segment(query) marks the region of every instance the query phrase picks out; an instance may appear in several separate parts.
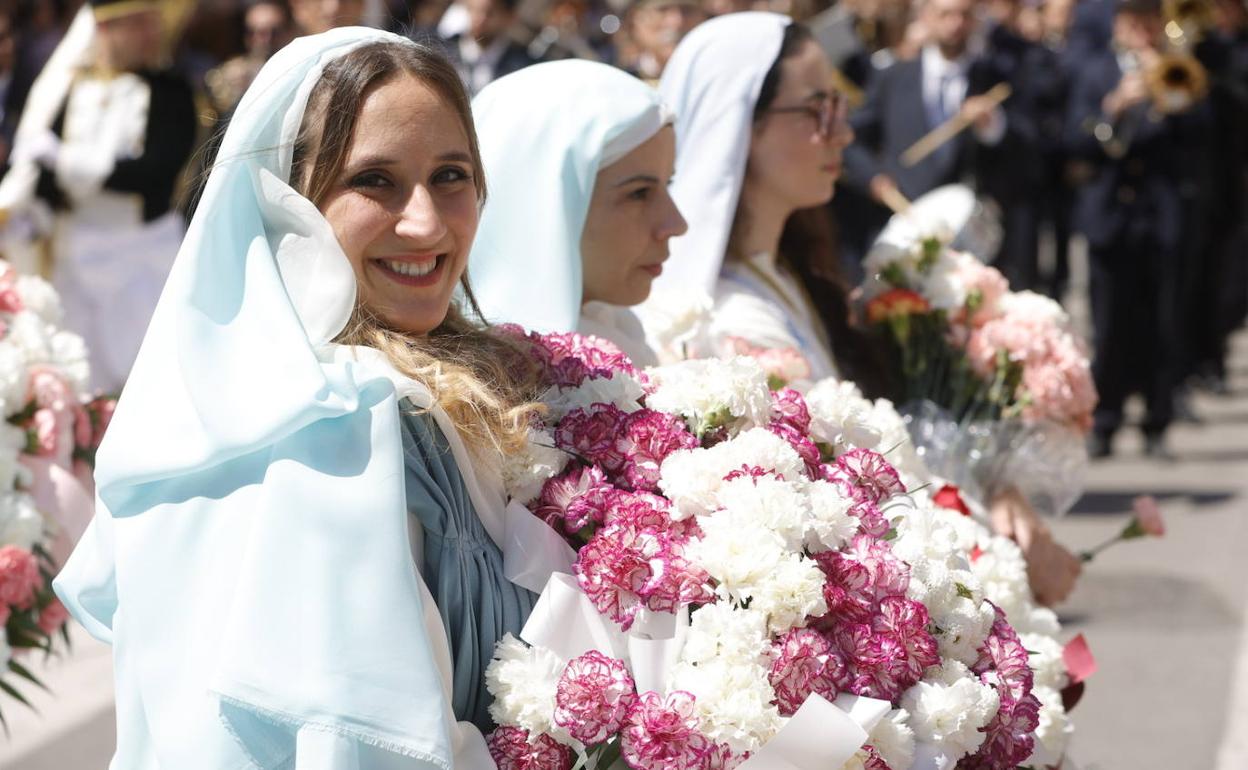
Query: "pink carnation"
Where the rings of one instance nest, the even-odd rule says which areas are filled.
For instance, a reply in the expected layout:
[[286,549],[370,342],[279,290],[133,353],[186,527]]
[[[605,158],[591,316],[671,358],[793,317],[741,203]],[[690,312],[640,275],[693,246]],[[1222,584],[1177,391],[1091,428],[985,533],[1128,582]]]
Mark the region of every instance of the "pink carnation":
[[779,388],[791,382],[810,379],[811,368],[807,359],[796,348],[771,348],[755,346],[748,340],[742,337],[728,336],[720,352],[727,357],[738,356],[747,356],[756,360],[765,372],[772,387]]
[[854,504],[850,509],[849,513],[858,519],[861,532],[874,538],[882,538],[889,532],[890,524],[877,504],[864,500]]
[[820,450],[810,437],[787,422],[777,421],[768,425],[768,430],[774,434],[786,440],[802,459],[806,468],[807,475],[813,478],[820,478],[822,474],[822,459]]
[[635,376],[639,373],[625,354],[616,346],[608,340],[598,337],[573,333],[553,333],[545,335],[536,335],[536,340],[542,349],[544,362],[554,384],[563,387],[578,387],[587,379],[608,377],[617,372]]
[[811,421],[808,407],[801,393],[788,387],[772,392],[772,417],[774,421],[781,422],[789,425],[796,430],[804,434],[809,433]]
[[834,468],[830,470],[830,481],[838,485],[846,496],[859,501],[867,501],[876,504],[896,494],[904,493],[906,489],[897,472],[881,454],[867,449],[854,449],[838,457]]
[[1031,692],[1016,700],[1010,693],[1002,692],[1000,706],[996,715],[983,730],[987,737],[976,753],[963,759],[958,765],[959,770],[1012,770],[1022,765],[1034,752],[1035,744],[1034,732],[1039,724],[1040,701]]
[[648,692],[640,696],[628,718],[622,737],[622,754],[628,765],[636,770],[701,770],[707,765],[711,754],[717,747],[698,731],[698,720],[694,712],[695,699],[691,693],[676,690],[664,697],[654,692]]
[[830,641],[812,628],[791,629],[774,644],[772,653],[774,658],[769,674],[769,680],[776,693],[776,703],[783,715],[790,716],[798,710],[812,692],[832,701],[848,679],[845,663]]
[[955,279],[965,287],[969,303],[974,305],[971,323],[976,326],[981,325],[999,313],[999,303],[1009,290],[1008,281],[998,270],[981,262],[973,256],[961,254],[956,256],[957,264]]
[[568,747],[561,745],[550,736],[542,734],[531,740],[528,732],[517,727],[506,726],[495,729],[489,736],[487,742],[488,749],[499,770],[571,770],[571,753]]
[[0,274],[0,312],[14,314],[23,310],[25,306],[16,285],[17,273],[11,266],[5,266],[4,272]]
[[10,605],[19,609],[28,609],[33,603],[38,589],[42,581],[36,558],[33,554],[14,545],[0,546],[0,605]]
[[555,431],[555,442],[557,447],[588,463],[599,465],[610,475],[618,474],[622,470],[625,458],[619,447],[617,439],[628,415],[613,405],[598,403],[587,408],[573,410],[561,420]]
[[660,476],[659,470],[663,461],[676,450],[697,448],[698,439],[686,429],[684,420],[666,413],[643,409],[632,413],[623,421],[622,434],[618,440],[616,449],[624,456],[621,482],[625,486],[637,490],[656,491]]
[[707,572],[696,563],[684,557],[682,547],[670,543],[665,552],[652,558],[649,563],[651,576],[640,591],[647,608],[652,611],[674,613],[681,607],[691,604],[707,604],[715,602],[715,595],[710,586],[710,578]]
[[58,599],[54,598],[42,611],[38,619],[37,624],[42,631],[49,636],[55,634],[66,622],[69,618],[69,612]]
[[993,685],[1002,693],[1008,692],[1017,700],[1030,693],[1034,682],[1034,674],[1028,663],[1028,653],[1003,611],[994,605],[995,618],[988,637],[979,650],[979,656],[972,670],[986,683]]
[[613,487],[608,482],[602,470],[595,466],[574,466],[567,471],[546,481],[534,511],[541,518],[553,527],[573,535],[589,524],[602,524],[606,518],[606,510]]
[[1159,507],[1155,498],[1149,494],[1135,497],[1133,503],[1134,518],[1140,529],[1144,534],[1156,537],[1161,537],[1165,535],[1165,524]]
[[92,436],[90,444],[93,449],[99,447],[110,424],[116,408],[117,399],[109,397],[98,397],[87,404],[86,409],[91,416]]
[[877,633],[889,634],[898,644],[898,651],[905,674],[901,681],[902,689],[907,688],[920,680],[927,668],[940,662],[937,642],[928,630],[930,618],[927,608],[921,603],[904,597],[894,596],[883,599],[880,604],[880,610],[874,621],[874,628]]
[[579,585],[597,609],[627,630],[631,626],[642,606],[641,593],[651,578],[648,550],[656,550],[655,535],[616,523],[600,530],[578,551],[574,569]]
[[596,651],[590,651],[568,663],[557,685],[555,722],[567,730],[572,737],[588,745],[600,743],[619,732],[636,699],[635,684],[624,663]]

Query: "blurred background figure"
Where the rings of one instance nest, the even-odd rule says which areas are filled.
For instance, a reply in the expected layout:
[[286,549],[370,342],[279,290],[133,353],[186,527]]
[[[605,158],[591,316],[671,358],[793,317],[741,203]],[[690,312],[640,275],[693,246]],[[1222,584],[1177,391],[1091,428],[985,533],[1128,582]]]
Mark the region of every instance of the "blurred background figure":
[[1204,216],[1208,211],[1210,127],[1210,106],[1202,88],[1170,90],[1175,66],[1200,66],[1194,58],[1176,59],[1165,46],[1165,21],[1159,0],[1120,0],[1113,22],[1113,49],[1084,55],[1072,71],[1072,93],[1066,131],[1069,150],[1089,167],[1088,180],[1076,190],[1075,225],[1088,241],[1094,348],[1093,372],[1100,398],[1096,411],[1091,454],[1103,457],[1111,453],[1113,436],[1122,425],[1124,401],[1133,391],[1143,394],[1147,411],[1142,426],[1148,455],[1164,459],[1170,456],[1163,437],[1174,416],[1176,390],[1189,365],[1190,288],[1207,247]]
[[317,34],[336,27],[361,25],[364,21],[365,13],[365,0],[291,0],[291,11],[298,35],[306,35]]
[[174,193],[195,141],[197,124],[192,92],[186,80],[168,69],[170,44],[189,5],[135,0],[92,0],[56,54],[56,60],[35,84],[11,156],[12,165],[0,187],[0,207],[24,216],[34,235],[45,237],[44,264],[18,266],[48,273],[62,298],[66,327],[84,337],[89,348],[93,387],[115,392],[123,385],[182,237],[183,221],[173,207]]
[[269,57],[293,39],[294,29],[289,8],[283,0],[256,0],[246,5],[242,14],[242,34],[245,52],[227,60],[207,73],[205,83],[214,108],[220,116],[226,116],[231,113],[244,92]]
[[513,37],[517,21],[517,0],[463,0],[462,4],[467,13],[467,27],[464,31],[445,38],[445,51],[461,77],[470,94],[474,95],[495,79],[535,63],[525,46]]
[[7,167],[7,161],[16,125],[16,120],[9,105],[9,97],[12,90],[13,78],[16,61],[16,30],[13,10],[6,6],[0,6],[0,169]]
[[676,46],[688,32],[708,17],[707,13],[696,0],[641,0],[630,9],[627,19],[628,36],[631,47],[628,57],[621,61],[620,65],[644,80],[656,83]]
[[[853,221],[842,220],[841,240],[858,255],[864,254],[891,214],[887,202],[897,200],[899,194],[910,201],[945,184],[964,183],[991,192],[1000,179],[1014,173],[1014,160],[1008,152],[1012,120],[1007,120],[1006,111],[985,96],[985,92],[1006,78],[989,59],[974,54],[969,47],[977,24],[974,0],[924,0],[918,14],[928,37],[916,58],[899,62],[877,73],[868,86],[865,102],[849,119],[857,140],[845,151],[846,182],[875,201],[867,213]],[[906,167],[899,156],[928,132],[957,116],[967,119],[972,126],[916,164]]]

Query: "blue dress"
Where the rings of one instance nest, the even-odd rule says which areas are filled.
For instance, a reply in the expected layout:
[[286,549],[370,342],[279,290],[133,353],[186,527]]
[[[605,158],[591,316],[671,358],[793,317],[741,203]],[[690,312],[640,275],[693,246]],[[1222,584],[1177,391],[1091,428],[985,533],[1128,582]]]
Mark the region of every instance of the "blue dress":
[[409,401],[403,401],[401,422],[406,471],[406,488],[409,513],[420,523],[424,533],[422,576],[434,598],[449,639],[453,668],[452,709],[457,720],[473,723],[486,734],[495,727],[487,711],[492,700],[483,679],[496,642],[508,633],[518,636],[537,599],[536,595],[504,578],[502,553],[484,528],[474,508],[448,442],[430,415],[418,413]]

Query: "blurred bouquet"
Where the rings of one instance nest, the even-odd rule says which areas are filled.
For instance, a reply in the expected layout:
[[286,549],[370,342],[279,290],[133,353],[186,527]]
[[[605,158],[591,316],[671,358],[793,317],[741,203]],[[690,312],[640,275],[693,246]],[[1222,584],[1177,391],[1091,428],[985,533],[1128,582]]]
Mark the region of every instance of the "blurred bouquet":
[[981,526],[905,486],[925,474],[915,455],[899,452],[900,470],[884,456],[906,440],[903,421],[886,403],[870,404],[845,383],[823,382],[806,398],[791,389],[770,390],[766,371],[752,359],[696,360],[639,372],[607,342],[575,335],[526,335],[549,380],[546,419],[532,431],[529,450],[508,458],[504,474],[510,496],[508,538],[536,520],[567,549],[567,573],[547,573],[540,600],[521,636],[501,641],[487,675],[497,727],[487,741],[502,770],[610,765],[618,760],[635,770],[718,770],[781,762],[809,768],[1015,768],[1038,756],[1045,705],[1033,691],[1037,676],[1007,613],[988,598],[995,590],[1034,626],[1044,612],[982,580],[972,561],[979,540],[996,547]]
[[1006,484],[1016,486],[1035,508],[1056,515],[1068,511],[1081,494],[1087,458],[1084,440],[1091,424],[1096,398],[1087,351],[1064,310],[1056,302],[1031,292],[1011,292],[1003,275],[972,257],[949,249],[937,238],[926,238],[908,247],[878,244],[864,264],[869,277],[863,287],[866,319],[887,339],[900,387],[902,410],[927,464],[935,474],[954,481],[976,500],[985,501]]
[[8,265],[0,261],[0,405],[5,419],[0,422],[0,630],[0,691],[25,704],[17,679],[39,684],[20,658],[34,648],[51,654],[56,636],[68,641],[64,628],[69,615],[51,591],[51,579],[90,519],[93,503],[91,472],[95,452],[112,411],[111,399],[89,399],[86,394],[88,372],[86,351],[80,337],[57,328],[61,314],[57,293],[41,278],[19,275]]

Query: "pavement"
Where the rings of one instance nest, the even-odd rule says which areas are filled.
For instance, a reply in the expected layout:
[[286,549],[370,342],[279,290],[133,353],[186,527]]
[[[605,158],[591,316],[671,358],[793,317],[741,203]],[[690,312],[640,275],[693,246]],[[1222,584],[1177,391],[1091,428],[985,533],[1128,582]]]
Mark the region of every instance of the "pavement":
[[[1078,770],[1248,770],[1248,641],[1243,622],[1248,594],[1248,561],[1245,557],[1248,504],[1248,334],[1235,338],[1230,396],[1197,395],[1194,406],[1205,421],[1199,425],[1177,424],[1170,436],[1175,462],[1144,459],[1139,431],[1125,430],[1119,437],[1113,458],[1090,465],[1088,492],[1072,513],[1054,523],[1058,538],[1076,550],[1090,547],[1113,535],[1127,520],[1132,497],[1142,493],[1158,497],[1169,528],[1164,538],[1132,541],[1110,549],[1087,567],[1073,596],[1060,610],[1067,636],[1085,634],[1100,665],[1074,715],[1077,730],[1071,752]],[[8,700],[2,704],[13,734],[0,740],[0,770],[92,770],[106,767],[114,741],[109,649],[76,632],[73,655],[36,664],[54,694],[34,692],[38,715]]]

